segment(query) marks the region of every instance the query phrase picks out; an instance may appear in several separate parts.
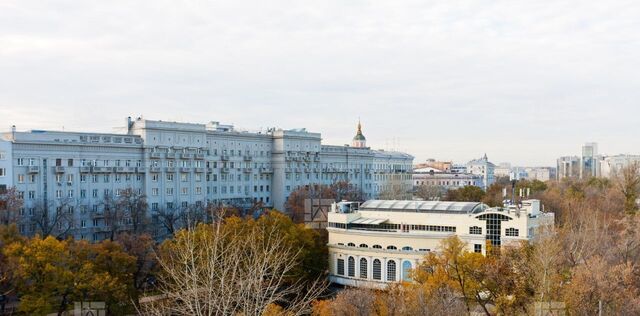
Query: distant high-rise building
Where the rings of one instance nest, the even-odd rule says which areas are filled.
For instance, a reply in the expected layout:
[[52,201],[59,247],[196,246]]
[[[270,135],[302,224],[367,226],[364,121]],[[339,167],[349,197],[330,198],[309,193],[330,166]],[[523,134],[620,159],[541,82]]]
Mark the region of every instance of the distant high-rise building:
[[580,175],[580,158],[576,156],[564,156],[557,159],[557,179],[560,180],[564,178],[578,178]]
[[593,142],[589,142],[582,146],[582,154],[580,162],[580,178],[583,179],[598,176],[597,170],[598,162],[597,164],[598,156],[598,148],[597,143]]

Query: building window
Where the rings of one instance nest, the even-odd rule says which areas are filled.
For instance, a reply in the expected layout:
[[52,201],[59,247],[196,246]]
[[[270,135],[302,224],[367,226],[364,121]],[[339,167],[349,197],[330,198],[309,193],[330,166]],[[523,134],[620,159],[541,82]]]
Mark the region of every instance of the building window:
[[368,245],[366,244],[361,244],[360,243],[359,248],[368,248]]
[[396,265],[395,261],[391,260],[387,262],[387,281],[396,281]]
[[4,168],[0,168],[0,177],[5,177],[6,175],[6,169]]
[[514,237],[518,237],[519,235],[519,229],[511,228],[507,228],[506,231],[506,236]]
[[409,246],[405,246],[401,249],[404,251],[413,251],[413,248]]
[[355,260],[353,257],[349,257],[348,260],[348,276],[351,277],[355,277]]
[[477,253],[482,253],[482,244],[474,244],[474,252]]
[[371,248],[378,249],[382,249],[382,246],[380,245],[373,245],[373,247]]
[[387,245],[387,250],[397,250],[397,247],[392,245],[388,246]]
[[351,247],[355,247],[355,244],[350,242],[350,243],[347,244],[347,246]]
[[374,259],[373,264],[373,279],[376,280],[381,280],[381,261],[378,259]]
[[410,277],[412,266],[412,265],[410,261],[404,261],[402,264],[403,280],[406,281],[411,281],[411,275]]
[[365,279],[369,278],[368,277],[368,263],[366,258],[361,258],[360,261],[360,278]]
[[478,226],[471,226],[469,229],[469,234],[481,235],[482,233],[482,228]]
[[340,275],[344,275],[344,259],[337,259],[337,274]]

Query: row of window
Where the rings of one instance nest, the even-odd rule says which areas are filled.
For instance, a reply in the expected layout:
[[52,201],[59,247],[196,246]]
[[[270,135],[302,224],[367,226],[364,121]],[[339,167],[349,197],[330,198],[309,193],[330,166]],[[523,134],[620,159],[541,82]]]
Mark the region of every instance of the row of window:
[[[400,249],[403,251],[414,251],[414,249],[410,246],[405,246]],[[392,245],[388,245],[385,249],[390,250],[398,250],[397,246]],[[369,248],[369,246],[368,245],[363,243],[358,245],[358,248]],[[382,249],[384,248],[380,245],[376,244],[371,247],[371,248],[376,249]],[[346,247],[356,247],[356,244],[349,242],[351,243],[347,243]],[[426,249],[421,248],[421,249],[416,250],[422,252],[427,252],[431,250],[429,249],[424,248]],[[344,246],[344,244],[342,243],[338,243],[339,246]]]
[[329,222],[328,226],[333,228],[350,229],[362,230],[381,231],[395,231],[402,230],[403,232],[416,231],[443,232],[456,232],[456,227],[452,226],[428,225],[416,225],[394,224],[385,223],[374,225],[376,224],[347,224],[341,223]]
[[[386,272],[384,280],[383,280],[382,263],[381,259],[373,259],[371,266],[371,279],[379,281],[383,281],[391,282],[397,281],[397,264],[395,260],[388,260],[386,264]],[[346,274],[345,271],[345,264],[344,259],[338,257],[336,264],[336,274],[340,276],[345,276],[355,278],[356,276],[356,260],[353,256],[349,256],[347,260]],[[366,258],[360,258],[358,264],[359,268],[357,277],[361,279],[369,279],[369,260]],[[410,261],[404,261],[402,264],[402,279],[406,281],[410,281],[410,272],[413,267]]]

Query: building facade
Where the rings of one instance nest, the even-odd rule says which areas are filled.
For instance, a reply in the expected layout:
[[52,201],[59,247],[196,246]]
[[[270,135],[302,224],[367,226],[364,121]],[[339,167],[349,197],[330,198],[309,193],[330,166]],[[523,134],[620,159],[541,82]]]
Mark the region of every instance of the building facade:
[[243,207],[258,205],[283,210],[289,193],[301,187],[316,185],[329,185],[338,181],[346,181],[361,191],[364,197],[373,198],[392,181],[397,181],[410,190],[413,156],[403,153],[372,150],[363,141],[360,147],[321,145],[321,134],[309,132],[304,129],[291,130],[271,129],[265,132],[248,132],[235,130],[233,126],[212,122],[205,124],[170,122],[127,118],[126,132],[121,134],[42,131],[19,132],[14,129],[0,136],[0,191],[15,186],[24,203],[19,224],[21,232],[27,235],[35,233],[37,229],[32,220],[33,215],[44,210],[50,213],[65,211],[72,219],[68,235],[89,240],[101,240],[108,225],[103,217],[107,200],[117,199],[128,189],[146,198],[149,214],[170,210],[178,211],[193,207],[202,208],[210,204]]
[[423,185],[430,186],[439,187],[445,190],[461,188],[465,186],[475,186],[482,187],[482,180],[481,176],[472,174],[444,172],[433,168],[422,168],[420,169],[414,169],[412,177],[414,187]]
[[485,153],[484,156],[478,159],[474,159],[467,163],[466,168],[466,172],[472,174],[481,176],[482,180],[482,188],[486,190],[489,186],[495,182],[495,178],[494,173],[495,165],[489,161]]
[[565,178],[579,178],[580,174],[580,158],[576,156],[564,156],[557,159],[557,181]]
[[468,251],[486,254],[486,245],[490,244],[494,247],[532,240],[537,233],[540,226],[553,225],[555,214],[542,212],[539,200],[524,200],[521,205],[502,208],[490,208],[485,204],[472,202],[402,201],[369,200],[361,205],[350,202],[335,203],[328,215],[330,281],[342,285],[375,288],[384,288],[390,283],[410,279],[410,270],[417,267],[427,253],[438,250],[442,240],[451,236],[457,236],[466,243]]

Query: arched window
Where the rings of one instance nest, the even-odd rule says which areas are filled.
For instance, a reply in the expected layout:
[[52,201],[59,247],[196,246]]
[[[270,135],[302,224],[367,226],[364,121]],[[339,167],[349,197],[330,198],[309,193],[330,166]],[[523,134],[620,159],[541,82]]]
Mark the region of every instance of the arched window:
[[396,265],[395,261],[391,260],[387,262],[387,281],[396,281]]
[[337,274],[340,275],[344,275],[344,259],[337,259]]
[[343,243],[337,243],[337,245],[341,246],[345,246],[344,245]]
[[349,257],[348,260],[348,276],[351,277],[355,277],[355,260],[353,257]]
[[392,245],[388,246],[387,245],[387,250],[397,250],[397,247]]
[[368,245],[366,244],[361,244],[360,243],[359,248],[368,248]]
[[360,261],[360,278],[365,279],[369,278],[368,277],[368,262],[366,258],[361,258]]
[[374,259],[373,264],[373,279],[376,280],[381,280],[381,261],[378,259]]
[[401,249],[404,251],[413,251],[413,248],[409,246],[405,246]]
[[380,245],[373,245],[373,247],[371,248],[378,249],[382,249],[382,246]]
[[410,261],[404,261],[402,265],[403,280],[406,281],[411,281],[410,272],[412,268],[412,265]]
[[513,237],[518,237],[519,235],[519,229],[511,228],[507,228],[505,233],[507,237],[508,236]]
[[350,242],[350,243],[347,244],[347,246],[351,247],[355,247],[355,244]]

